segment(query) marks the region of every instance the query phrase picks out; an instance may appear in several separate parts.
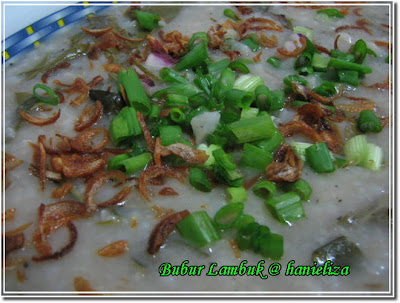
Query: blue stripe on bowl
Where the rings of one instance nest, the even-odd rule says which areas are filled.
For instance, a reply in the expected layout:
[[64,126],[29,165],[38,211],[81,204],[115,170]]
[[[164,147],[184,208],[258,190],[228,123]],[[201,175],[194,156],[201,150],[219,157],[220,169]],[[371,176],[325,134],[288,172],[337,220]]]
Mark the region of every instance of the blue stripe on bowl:
[[[33,48],[35,45],[46,37],[59,29],[85,17],[86,16],[92,13],[96,13],[110,6],[107,5],[97,6],[91,6],[87,3],[82,3],[82,6],[70,6],[48,16],[34,23],[30,26],[33,31],[30,35],[27,30],[29,26],[19,31],[6,39],[3,44],[5,49],[3,55],[6,61],[23,51]],[[62,18],[63,26],[62,26],[57,22]],[[113,2],[100,2],[104,4],[109,4]]]

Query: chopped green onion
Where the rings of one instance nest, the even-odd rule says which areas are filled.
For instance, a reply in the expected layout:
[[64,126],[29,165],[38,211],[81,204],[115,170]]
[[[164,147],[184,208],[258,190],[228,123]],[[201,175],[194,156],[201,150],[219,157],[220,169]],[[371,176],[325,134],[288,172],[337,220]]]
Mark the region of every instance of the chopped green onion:
[[310,39],[306,38],[306,47],[304,51],[302,52],[304,53],[308,53],[312,55],[316,53],[320,53],[320,52],[314,45]]
[[357,71],[349,70],[337,70],[337,74],[340,82],[349,84],[356,87],[357,86],[359,85],[359,74]]
[[230,123],[237,121],[240,119],[241,119],[242,113],[244,109],[242,111],[237,107],[228,105],[225,108],[221,113],[221,117],[220,119],[221,123],[227,124]]
[[268,226],[263,225],[259,224],[259,228],[257,234],[254,234],[251,240],[250,247],[255,253],[259,253],[261,248],[262,243],[265,241],[265,236],[269,234],[270,232],[270,230]]
[[154,104],[151,106],[151,110],[148,117],[150,121],[151,120],[155,120],[160,116],[161,110],[160,106],[156,104]]
[[371,49],[367,48],[367,49],[366,53],[371,55],[375,57],[377,57],[377,54]]
[[234,21],[238,21],[239,19],[237,15],[236,16],[235,12],[230,9],[225,9],[224,12],[224,16],[225,16],[234,20]]
[[214,164],[215,163],[215,159],[213,155],[213,151],[221,148],[221,146],[213,144],[211,144],[208,146],[205,144],[200,144],[197,149],[202,150],[204,150],[207,155],[209,156],[206,162],[202,164],[204,167],[208,167]]
[[181,236],[189,242],[198,247],[203,247],[216,241],[220,240],[220,235],[218,231],[215,227],[212,220],[209,216],[205,211],[199,211],[190,214],[176,224],[176,227]]
[[357,122],[357,125],[360,131],[365,132],[380,132],[382,129],[381,122],[380,120],[373,111],[368,110],[364,110],[360,112]]
[[343,168],[348,166],[349,164],[349,162],[345,159],[340,158],[336,156],[334,161],[337,168]]
[[189,105],[188,97],[184,95],[174,94],[167,94],[165,105],[165,107],[179,107],[181,106],[188,107]]
[[263,149],[268,152],[274,152],[285,140],[282,134],[277,129],[276,131],[269,139],[257,141],[252,143],[259,147]]
[[261,241],[260,247],[260,251],[261,255],[265,258],[269,258],[273,260],[279,260],[282,258],[284,251],[284,240],[282,236],[277,234],[269,233],[267,234],[262,236]]
[[133,10],[135,14],[140,27],[147,30],[151,31],[156,28],[158,27],[158,21],[160,20],[160,16],[158,15],[153,14],[137,10]]
[[264,170],[268,164],[269,165],[273,160],[273,155],[271,152],[267,152],[261,148],[251,144],[246,143],[244,144],[243,153],[239,163],[242,167],[243,166],[254,168],[260,170]]
[[217,227],[221,229],[228,229],[234,226],[236,222],[240,219],[243,213],[244,205],[243,203],[231,203],[227,205],[226,205],[219,209],[215,215],[214,220]]
[[[248,107],[249,108],[244,108],[241,110],[240,119],[246,119],[255,117],[259,114],[259,110],[258,108]],[[235,121],[230,121],[233,122]]]
[[197,109],[199,107],[203,107],[207,104],[207,100],[204,96],[200,95],[197,95],[189,97],[189,104],[191,108]]
[[245,74],[248,74],[250,71],[248,67],[242,62],[238,59],[234,61],[229,63],[229,68],[240,71],[241,72]]
[[270,115],[266,113],[265,115],[259,116],[252,118],[241,120],[228,124],[227,128],[235,135],[237,143],[243,143],[255,141],[257,140],[270,138],[276,133],[276,128],[272,120]]
[[216,79],[214,78],[209,74],[205,75],[201,75],[197,77],[197,78],[193,80],[194,84],[195,84],[202,90],[203,90],[206,95],[210,96],[211,94],[211,89],[213,85],[216,81]]
[[310,199],[312,192],[312,188],[310,184],[306,181],[303,179],[299,179],[299,180],[293,183],[288,184],[287,186],[287,190],[291,191],[299,195],[302,201],[307,201]]
[[358,135],[348,140],[345,144],[343,148],[346,158],[346,160],[350,162],[353,165],[358,165],[364,162],[365,157],[368,147],[366,137],[365,135]]
[[160,77],[164,82],[173,83],[178,83],[185,84],[189,82],[189,80],[181,75],[175,71],[167,67],[163,67],[159,72]]
[[306,86],[308,83],[306,79],[298,75],[289,75],[283,79],[283,82],[290,87],[292,86],[292,82],[296,82],[302,85]]
[[322,142],[323,143],[317,143],[312,145],[305,150],[306,161],[315,172],[320,173],[326,173],[335,171],[335,166],[333,162],[332,158],[326,143]]
[[254,93],[255,89],[260,85],[264,85],[264,81],[260,76],[250,75],[241,75],[239,78],[238,77],[234,83],[233,89],[237,89],[242,90]]
[[121,110],[115,118],[111,121],[110,126],[110,131],[113,142],[117,145],[126,140],[130,139],[142,133],[141,127],[137,118],[136,111],[133,107],[125,107],[121,109]]
[[230,63],[228,59],[227,58],[225,59],[208,64],[207,69],[209,74],[213,76],[214,77],[222,73],[228,67]]
[[182,123],[186,122],[186,116],[184,112],[182,112],[182,110],[178,108],[172,108],[170,111],[169,115],[172,121],[178,124],[182,124]]
[[229,186],[233,186],[238,187],[242,185],[243,179],[242,175],[237,171],[236,166],[231,159],[230,155],[226,154],[222,148],[213,151],[212,153],[215,159],[214,169],[214,173],[215,177],[225,184]]
[[235,224],[236,227],[240,229],[243,226],[253,222],[255,222],[255,218],[253,216],[245,214],[243,214]]
[[254,194],[261,198],[265,199],[269,199],[273,198],[276,193],[277,190],[275,185],[273,182],[269,181],[262,181],[253,187],[253,190]]
[[186,54],[180,59],[180,61],[176,64],[174,70],[179,71],[191,68],[196,66],[200,64],[206,60],[208,58],[207,43],[203,41],[197,44]]
[[134,108],[145,115],[149,114],[151,109],[151,105],[148,97],[136,72],[131,68],[127,69],[124,69],[119,72],[118,76],[118,80],[119,84],[123,87],[130,104]]
[[259,51],[261,48],[261,46],[259,45],[255,34],[251,34],[249,35],[240,42],[244,44],[248,47],[254,52]]
[[220,77],[215,85],[213,89],[213,96],[220,97],[218,96],[224,92],[224,91],[233,89],[235,81],[235,74],[231,69],[227,68],[222,72]]
[[281,61],[280,59],[274,56],[272,56],[268,58],[267,61],[267,62],[273,66],[273,67],[278,68],[280,67]]
[[[193,49],[193,47],[198,40],[205,43],[207,45],[209,40],[207,36],[206,32],[198,32],[194,33],[189,41],[188,45],[188,49],[191,50]],[[197,45],[199,42],[196,44]]]
[[211,190],[211,183],[207,177],[206,173],[202,170],[198,168],[190,168],[189,175],[189,183],[196,189],[203,192],[210,192]]
[[334,82],[324,81],[323,81],[321,85],[314,89],[312,90],[315,92],[321,95],[329,97],[336,94],[337,92],[336,85]]
[[299,26],[295,26],[294,25],[293,30],[296,33],[301,34],[305,36],[312,42],[314,39],[314,33],[312,29],[307,28]]
[[325,55],[316,53],[316,54],[313,55],[311,64],[314,69],[318,71],[326,71],[328,66],[329,60],[330,62],[330,57],[329,57]]
[[248,198],[247,192],[245,188],[241,186],[242,187],[230,187],[226,189],[227,193],[228,202],[231,203],[238,203],[245,202]]
[[224,104],[235,106],[241,108],[247,108],[251,105],[254,100],[254,95],[252,92],[236,89],[232,89],[230,90],[226,90],[221,93],[221,99],[224,100]]
[[293,192],[287,192],[287,193],[274,197],[265,201],[265,205],[269,208],[272,213],[280,222],[285,223],[290,223],[298,220],[305,217],[303,207],[300,196]]
[[295,66],[294,66],[296,70],[303,69],[301,68],[307,67],[311,65],[311,62],[313,57],[310,53],[304,52],[298,56],[295,62]]
[[145,153],[138,155],[125,160],[120,163],[120,164],[123,168],[123,172],[124,171],[129,175],[146,167],[152,160],[152,154],[150,153]]
[[[33,94],[37,100],[38,99],[41,102],[46,104],[53,105],[58,105],[59,103],[59,99],[58,95],[54,92],[55,91],[46,85],[42,84],[35,84],[33,87]],[[46,97],[39,95],[36,91],[37,89],[41,89],[46,92],[49,96],[50,97]]]
[[123,168],[123,166],[121,163],[125,160],[129,159],[130,157],[129,153],[125,154],[118,155],[109,159],[108,161],[107,168],[109,170],[119,170]]
[[317,14],[324,14],[330,17],[339,18],[343,18],[344,16],[336,9],[322,9],[324,10],[319,10],[318,9]]
[[246,250],[250,248],[251,248],[251,244],[258,235],[259,234],[260,226],[257,222],[251,222],[247,224],[243,224],[239,229],[236,239],[237,242],[240,250]]
[[255,90],[255,95],[256,103],[257,107],[261,110],[269,110],[270,106],[270,91],[268,87],[264,85],[259,85]]
[[362,162],[362,166],[373,171],[379,171],[383,161],[383,153],[382,148],[374,144],[368,143],[367,146],[367,150],[365,158],[363,164]]
[[290,145],[294,150],[302,159],[304,161],[306,161],[305,155],[306,157],[306,152],[305,152],[308,147],[312,146],[312,144],[311,143],[297,142],[290,142]]
[[173,126],[164,126],[160,127],[159,132],[160,130],[160,135],[161,141],[163,146],[167,146],[172,144],[174,143],[178,143],[182,142],[182,131],[180,126],[175,125]]
[[270,105],[268,111],[273,111],[280,110],[284,108],[285,96],[284,91],[282,90],[272,90],[274,91],[270,91],[269,97]]
[[355,63],[357,63],[362,64],[366,56],[368,48],[364,40],[360,39],[359,40],[358,39],[354,45],[352,53],[353,52],[355,59]]
[[192,84],[176,84],[172,86],[158,91],[152,95],[152,98],[158,98],[167,94],[175,94],[182,95],[186,96],[190,98],[191,97],[199,94],[203,92],[196,86]]
[[335,58],[331,58],[329,62],[329,66],[334,67],[338,69],[352,70],[357,71],[361,73],[366,74],[372,73],[373,70],[370,67],[355,63],[349,62]]
[[355,62],[355,58],[353,54],[347,54],[342,52],[338,50],[332,49],[330,52],[331,57],[337,58],[342,60],[345,61],[351,62]]

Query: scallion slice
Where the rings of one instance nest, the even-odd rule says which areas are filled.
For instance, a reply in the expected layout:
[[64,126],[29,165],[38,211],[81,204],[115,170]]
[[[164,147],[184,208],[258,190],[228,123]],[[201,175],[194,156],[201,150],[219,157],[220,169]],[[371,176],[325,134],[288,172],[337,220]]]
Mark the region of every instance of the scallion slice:
[[276,132],[268,139],[257,141],[252,143],[259,147],[263,149],[268,152],[274,152],[285,140],[282,134],[277,129]]
[[115,118],[111,121],[110,126],[110,133],[113,141],[117,146],[124,141],[132,138],[142,133],[140,125],[136,115],[136,110],[132,107],[125,107],[121,109],[121,110]]
[[238,203],[245,202],[248,198],[247,192],[245,188],[241,186],[239,187],[230,187],[226,189],[227,193],[227,199],[229,203]]
[[300,34],[304,35],[305,36],[312,42],[314,39],[314,34],[313,30],[305,27],[299,26],[294,26],[293,29],[294,32]]
[[178,124],[183,124],[185,121],[186,123],[186,116],[184,112],[181,109],[177,108],[172,108],[170,111],[169,116],[172,121]]
[[194,33],[189,41],[188,45],[188,49],[191,50],[192,50],[195,45],[196,41],[198,43],[196,44],[203,42],[207,45],[209,40],[206,32],[197,32],[195,33]]
[[366,157],[366,152],[368,148],[366,137],[365,135],[359,135],[353,137],[347,141],[343,148],[344,154],[345,152],[346,160],[348,161],[353,165],[358,165],[363,162]]
[[305,156],[307,162],[314,171],[318,173],[326,173],[335,171],[335,166],[333,162],[332,158],[326,143],[322,142],[318,143],[312,145],[305,150]]
[[225,9],[224,12],[224,16],[225,16],[234,20],[235,21],[239,20],[238,16],[234,13],[236,12],[232,12],[234,11],[230,9]]
[[357,71],[361,73],[366,74],[372,73],[373,70],[369,67],[364,65],[359,64],[350,62],[335,58],[331,58],[328,65],[334,67],[338,69],[352,70]]
[[357,63],[362,64],[366,56],[368,48],[364,40],[360,39],[358,40],[357,40],[353,47],[353,52],[355,59],[355,63]]
[[284,253],[284,239],[281,235],[272,233],[268,233],[268,234],[262,236],[260,247],[260,252],[263,257],[268,258],[274,260],[280,260],[282,257]]
[[241,75],[239,78],[238,77],[234,83],[233,89],[237,89],[242,90],[254,93],[254,92],[258,86],[263,85],[264,85],[264,81],[260,76],[250,75]]
[[337,74],[340,82],[349,84],[356,87],[359,85],[359,74],[357,71],[349,70],[337,70]]
[[270,181],[262,181],[253,187],[253,190],[254,194],[261,198],[265,199],[269,199],[273,198],[276,193],[277,189],[274,183]]
[[243,203],[231,203],[229,204],[224,206],[220,209],[219,209],[215,215],[214,220],[216,224],[217,227],[221,229],[228,229],[234,226],[237,221],[239,220],[243,213],[244,205]]
[[269,165],[273,160],[273,154],[264,150],[261,148],[251,144],[245,143],[243,149],[243,153],[239,163],[242,166],[250,167],[256,169],[260,170],[264,170],[268,164]]
[[176,224],[176,227],[181,236],[196,247],[203,247],[216,241],[220,240],[220,235],[218,231],[215,227],[213,222],[209,216],[205,211],[199,211],[190,214]]
[[188,53],[183,56],[177,64],[176,64],[174,69],[177,71],[180,71],[194,67],[200,64],[206,60],[208,58],[207,43],[203,41],[195,45]]
[[211,190],[211,183],[207,177],[206,173],[202,170],[198,168],[191,168],[189,172],[189,183],[196,189],[203,192],[210,192]]
[[330,17],[339,18],[343,18],[344,16],[336,9],[329,8],[329,9],[318,10],[317,13],[318,14],[324,14]]
[[382,129],[381,122],[380,120],[373,111],[367,110],[363,110],[365,111],[361,111],[358,117],[357,121],[357,125],[360,131],[365,132],[380,132]]
[[255,34],[250,34],[241,41],[241,43],[245,44],[250,49],[254,52],[258,51],[262,48],[261,47],[258,42]]
[[[37,100],[38,99],[41,102],[46,104],[53,105],[58,105],[59,103],[59,99],[58,95],[54,92],[55,91],[46,85],[42,84],[35,84],[33,87],[33,94]],[[40,96],[37,92],[38,89],[40,89],[44,91],[49,95],[49,97],[45,97],[41,95]]]
[[312,192],[312,188],[310,184],[306,181],[303,179],[299,179],[299,180],[293,183],[288,184],[286,188],[290,191],[294,192],[300,196],[301,200],[306,201],[307,201],[310,199]]
[[235,136],[238,143],[243,143],[255,141],[257,140],[270,138],[274,135],[277,130],[271,118],[271,116],[266,113],[266,114],[252,118],[241,120],[228,124],[227,127]]
[[160,69],[159,74],[160,78],[165,82],[172,83],[178,83],[185,84],[189,82],[189,80],[181,75],[175,71],[167,67],[164,67]]
[[230,90],[226,90],[222,92],[220,96],[223,101],[224,99],[224,104],[229,105],[235,106],[241,108],[247,108],[251,105],[254,100],[254,94],[251,92],[243,90],[236,89],[232,89]]
[[147,30],[151,31],[156,28],[158,27],[158,21],[160,20],[160,16],[158,15],[153,14],[137,10],[133,10],[135,14],[140,27]]
[[265,205],[270,209],[272,213],[277,219],[283,223],[290,223],[301,219],[305,216],[300,196],[293,192],[290,192],[265,200]]
[[281,63],[281,60],[278,58],[274,56],[272,56],[268,58],[267,61],[269,64],[276,68],[279,68]]

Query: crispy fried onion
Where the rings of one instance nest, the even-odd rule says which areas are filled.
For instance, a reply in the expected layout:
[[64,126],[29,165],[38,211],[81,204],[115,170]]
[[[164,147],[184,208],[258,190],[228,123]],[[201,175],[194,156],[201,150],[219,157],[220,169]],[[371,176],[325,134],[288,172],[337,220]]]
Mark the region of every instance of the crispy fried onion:
[[42,126],[51,124],[57,121],[59,118],[61,114],[60,108],[57,113],[54,113],[51,117],[47,118],[40,118],[29,114],[23,110],[22,109],[18,111],[18,114],[26,121],[30,123],[38,126]]
[[176,224],[191,213],[187,210],[182,211],[174,213],[170,215],[158,223],[154,228],[149,238],[148,243],[148,247],[147,249],[148,253],[152,255],[158,252],[160,248],[164,243],[169,235],[175,228]]
[[91,178],[88,182],[85,193],[85,203],[88,211],[90,212],[94,211],[98,208],[105,208],[114,205],[118,204],[122,204],[125,198],[130,194],[132,187],[130,186],[123,189],[117,194],[112,198],[104,202],[100,203],[95,203],[95,195],[102,185],[108,181],[117,179],[121,182],[126,182],[126,175],[122,172],[117,170],[115,171],[101,172],[95,176]]
[[126,240],[120,240],[115,242],[114,242],[98,250],[97,253],[99,256],[106,257],[116,257],[124,253],[128,250],[128,241]]
[[53,138],[50,138],[49,141],[50,145],[46,145],[46,136],[41,134],[38,138],[38,142],[42,143],[43,146],[47,154],[51,154],[52,155],[69,152],[71,150],[71,146],[69,141],[70,139],[64,136],[57,134],[56,133],[56,137],[60,139],[56,144],[56,147],[53,146]]
[[[104,147],[106,146],[109,141],[109,137],[108,130],[104,128],[91,128],[84,131],[80,134],[72,139],[70,139],[70,144],[73,149],[79,152],[86,153],[92,153],[101,152]],[[101,140],[98,144],[95,140],[100,135]]]
[[[47,205],[41,204],[39,208],[38,228],[34,231],[33,240],[35,247],[39,254],[40,255],[32,258],[35,261],[43,261],[53,259],[57,259],[63,256],[72,250],[77,238],[77,230],[72,221],[89,217],[84,204],[76,201],[67,200],[65,201],[61,201]],[[68,244],[55,253],[53,253],[50,245],[47,240],[49,235],[63,226],[67,227],[70,233],[70,238]]]
[[174,178],[178,180],[182,183],[184,182],[183,176],[176,170],[174,170],[166,166],[154,165],[150,166],[148,166],[141,174],[139,178],[139,185],[138,183],[140,193],[141,193],[146,200],[150,202],[151,201],[148,195],[147,186],[150,181],[155,178],[161,176],[166,176]]
[[29,228],[33,223],[34,222],[29,222],[27,223],[22,225],[12,230],[10,230],[6,232],[5,233],[6,236],[13,236],[18,234]]
[[160,146],[160,153],[161,157],[163,157],[171,155],[175,155],[181,158],[186,162],[192,164],[202,164],[206,162],[209,157],[203,150],[199,150],[182,143],[176,143],[166,146]]
[[74,80],[74,83],[70,84],[66,84],[61,82],[61,81],[56,80],[53,82],[57,85],[62,86],[67,88],[65,88],[60,91],[67,93],[68,98],[69,97],[74,94],[78,94],[78,96],[72,100],[70,101],[70,105],[80,106],[88,97],[89,93],[89,90],[94,88],[97,84],[103,80],[103,79],[104,78],[99,75],[90,80],[92,81],[88,83],[86,83],[84,79],[80,78],[79,77]]
[[283,144],[275,153],[274,162],[266,167],[266,176],[269,181],[278,182],[294,182],[300,179],[302,173],[303,165],[303,161],[294,151],[288,144]]
[[145,116],[141,113],[138,110],[137,115],[137,117],[141,128],[143,132],[145,140],[147,144],[148,150],[152,152],[154,151],[155,142],[145,121]]
[[392,84],[389,80],[389,77],[387,77],[387,80],[385,82],[381,83],[377,83],[370,85],[361,84],[365,87],[369,88],[373,88],[379,90],[385,91],[390,89]]
[[4,153],[5,161],[5,171],[10,171],[14,169],[23,163],[23,160],[20,160],[13,156],[13,155],[6,153]]
[[362,30],[369,34],[370,35],[372,35],[372,31],[368,28],[365,26],[369,24],[369,22],[364,19],[360,19],[356,21],[356,25],[347,25],[341,26],[335,29],[336,34],[338,32],[340,32],[346,30]]
[[74,185],[72,184],[74,183],[66,182],[61,186],[57,188],[52,191],[52,198],[57,199],[61,199],[65,198],[65,197],[72,189]]
[[109,27],[104,29],[88,29],[84,27],[81,27],[82,31],[83,31],[89,35],[96,37],[98,37],[104,34],[113,30],[113,27]]
[[271,20],[264,18],[250,18],[245,21],[247,30],[251,30],[258,31],[265,30],[282,32],[283,31],[283,27],[279,25],[275,22]]
[[209,40],[208,45],[210,48],[214,49],[218,49],[223,45],[224,37],[226,33],[226,31],[223,26],[223,25],[218,24],[214,27],[215,26],[211,26],[207,32],[207,36]]
[[307,137],[314,142],[326,142],[330,150],[334,152],[338,152],[343,144],[340,133],[337,127],[326,119],[324,112],[320,104],[307,104],[298,108],[297,113],[291,122],[279,126],[279,129],[284,137],[289,137],[296,134],[300,134]]
[[[296,57],[303,52],[306,47],[306,40],[303,36],[299,38],[299,41],[301,45],[296,48],[295,50],[291,51],[289,51],[283,48],[278,48],[277,51],[279,54],[285,57]],[[295,44],[298,41],[294,41]]]
[[166,196],[175,196],[180,194],[173,189],[174,188],[168,187],[164,187],[166,188],[162,188],[159,192],[159,195]]
[[51,164],[53,168],[56,172],[63,173],[63,175],[69,178],[73,178],[86,177],[91,175],[105,166],[106,162],[104,155],[98,154],[85,154],[83,155],[75,153],[69,154],[62,154],[58,156],[51,159]]
[[99,36],[89,53],[88,55],[89,59],[93,60],[97,60],[100,52],[105,50],[109,48],[114,48],[121,49],[123,46],[123,41],[118,37],[113,33],[115,32],[108,31]]
[[90,103],[86,105],[78,119],[75,124],[74,129],[76,131],[80,131],[85,130],[85,129],[90,127],[99,120],[102,114],[102,105],[100,101],[96,101],[95,107],[94,105]]
[[103,64],[103,69],[107,72],[113,73],[117,73],[118,74],[123,68],[123,66],[116,64],[113,63]]
[[46,174],[45,176],[46,170],[46,152],[44,147],[42,143],[39,140],[38,144],[39,150],[39,173],[40,187],[43,192],[45,190],[45,186]]
[[256,34],[257,40],[262,47],[266,47],[270,48],[275,47],[278,45],[278,39],[276,35],[272,35],[269,37],[263,32],[257,32]]
[[347,96],[346,98],[352,101],[356,102],[357,103],[349,104],[341,104],[335,103],[335,107],[340,110],[347,112],[354,113],[359,113],[364,110],[369,110],[374,111],[375,109],[375,102],[369,99],[360,97],[355,97]]
[[7,256],[10,252],[23,248],[25,240],[24,234],[21,232],[14,235],[6,235],[5,238],[5,243],[6,245],[5,250]]
[[146,37],[149,43],[149,46],[151,50],[157,53],[170,55],[170,56],[175,58],[179,58],[187,52],[187,46],[189,42],[189,37],[183,35],[177,31],[173,31],[168,33],[164,35],[164,34],[161,30],[159,33],[161,40],[160,40],[149,35]]
[[41,79],[43,83],[47,83],[47,81],[48,77],[59,69],[63,69],[67,68],[72,64],[69,62],[62,62],[52,67],[43,74]]
[[[45,177],[47,180],[60,181],[62,180],[62,176],[60,173],[48,170],[46,170],[45,173]],[[32,174],[33,175],[39,178],[39,170],[35,165],[31,165],[29,168],[29,170]]]
[[247,15],[252,13],[253,11],[253,9],[247,6],[239,5],[237,6],[235,6],[238,10],[241,15]]
[[15,216],[16,208],[11,208],[13,209],[6,209],[2,215],[2,223],[3,221],[5,222],[14,220]]

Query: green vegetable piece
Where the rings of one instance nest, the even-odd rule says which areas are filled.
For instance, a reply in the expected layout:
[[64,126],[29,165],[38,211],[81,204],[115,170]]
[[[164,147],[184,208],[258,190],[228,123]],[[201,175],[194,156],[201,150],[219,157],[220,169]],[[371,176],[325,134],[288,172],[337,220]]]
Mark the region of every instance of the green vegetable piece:
[[254,52],[258,51],[262,48],[261,47],[258,42],[255,34],[251,34],[249,35],[240,42],[244,44],[248,47]]
[[228,202],[230,203],[234,203],[245,202],[248,198],[247,192],[245,188],[241,186],[242,187],[230,187],[225,190],[227,190],[227,194]]
[[161,16],[153,14],[137,10],[133,10],[135,14],[140,27],[146,30],[151,31],[159,26],[158,21],[159,23],[160,17]]
[[340,82],[349,84],[356,87],[359,85],[359,74],[357,71],[347,70],[337,70],[337,74]]
[[261,148],[251,144],[245,143],[244,145],[243,152],[242,156],[240,160],[240,165],[243,166],[254,168],[260,170],[265,170],[266,166],[273,162],[273,154],[270,152],[268,152]]
[[268,258],[274,260],[280,260],[282,257],[284,253],[284,239],[281,235],[272,233],[268,233],[268,234],[262,236],[261,240],[260,251],[261,255],[265,258]]
[[262,181],[253,187],[253,190],[254,194],[261,198],[265,199],[269,199],[273,198],[276,193],[277,190],[275,185],[273,182],[269,181]]
[[279,68],[281,63],[281,60],[278,58],[274,56],[272,56],[268,58],[267,61],[269,64],[276,68]]
[[271,212],[280,222],[289,224],[289,225],[293,222],[301,219],[305,216],[300,196],[293,192],[290,192],[265,200],[265,205],[269,208]]
[[116,117],[111,121],[110,126],[110,131],[113,142],[117,145],[142,133],[140,125],[136,115],[136,110],[132,107],[124,107]]
[[231,203],[227,205],[226,205],[219,209],[215,215],[214,220],[217,227],[221,229],[228,229],[234,226],[236,222],[240,219],[243,213],[244,205],[243,203]]
[[201,42],[197,44],[196,44],[188,53],[183,56],[177,64],[176,64],[174,69],[177,71],[180,71],[194,67],[200,64],[205,61],[208,57],[207,45],[205,42]]
[[252,118],[241,120],[228,124],[227,128],[235,135],[237,143],[245,143],[263,139],[271,138],[277,130],[272,120],[270,115],[266,114],[265,115],[259,116]]
[[219,240],[220,240],[220,235],[218,231],[215,227],[213,222],[209,216],[205,211],[197,211],[199,212],[194,212],[187,216],[176,224],[176,228],[182,237],[195,246],[200,248]]
[[291,191],[299,195],[302,201],[309,201],[310,198],[312,193],[312,188],[310,184],[306,181],[303,179],[299,179],[299,180],[293,183],[288,184],[287,186],[287,190]]
[[259,147],[263,149],[268,152],[274,152],[277,148],[281,146],[281,145],[285,140],[282,134],[277,129],[276,132],[268,139],[257,141],[252,143]]
[[368,48],[364,40],[360,39],[358,40],[357,40],[353,47],[353,52],[355,59],[355,63],[357,63],[362,64],[366,56]]
[[189,82],[189,80],[181,75],[175,71],[167,67],[164,67],[160,69],[159,74],[160,78],[165,82],[172,83],[178,83],[185,84]]
[[318,9],[317,14],[324,14],[330,17],[335,18],[341,18],[345,17],[336,9],[333,9],[329,8],[331,9],[327,9],[319,10]]
[[357,121],[357,125],[360,131],[365,132],[380,132],[382,129],[381,122],[380,120],[373,111],[367,110],[363,110],[365,111],[361,111],[358,117]]
[[314,171],[318,173],[326,173],[335,171],[335,166],[326,143],[322,142],[323,143],[317,143],[312,145],[305,150],[305,156],[307,162]]
[[331,58],[329,62],[329,66],[334,67],[338,69],[352,70],[357,71],[363,74],[367,74],[372,73],[373,70],[370,67],[355,63],[350,62],[335,58]]
[[225,16],[234,20],[235,21],[239,20],[238,16],[234,13],[236,12],[232,12],[234,11],[230,9],[225,9],[224,12],[224,16]]
[[[58,95],[54,92],[55,91],[46,85],[42,84],[35,84],[33,88],[33,94],[40,102],[51,105],[58,105],[59,103],[59,99]],[[41,95],[40,95],[36,92],[39,88],[49,95],[49,97],[45,97]]]
[[196,189],[203,192],[211,192],[212,188],[211,187],[211,183],[208,178],[205,172],[202,170],[198,168],[190,168],[189,175],[189,183]]

